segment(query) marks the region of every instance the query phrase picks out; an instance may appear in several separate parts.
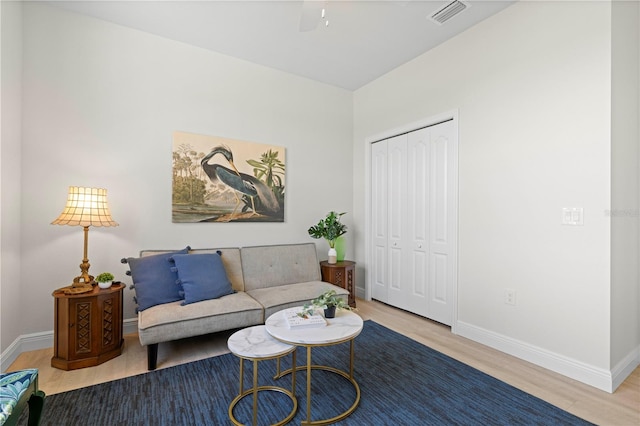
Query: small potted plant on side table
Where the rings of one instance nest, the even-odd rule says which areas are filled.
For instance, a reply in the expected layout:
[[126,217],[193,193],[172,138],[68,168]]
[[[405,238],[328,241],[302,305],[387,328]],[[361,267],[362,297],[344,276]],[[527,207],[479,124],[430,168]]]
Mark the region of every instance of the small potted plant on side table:
[[347,232],[347,226],[340,222],[340,217],[347,213],[337,213],[332,211],[327,214],[326,219],[321,219],[316,225],[312,226],[308,229],[308,232],[311,237],[316,239],[323,238],[329,243],[330,248],[328,254],[328,263],[335,264],[337,259],[337,254],[335,247],[336,239]]
[[98,282],[98,286],[102,289],[105,289],[110,288],[114,279],[114,275],[109,272],[104,272],[100,274],[94,279]]
[[324,309],[324,314],[325,318],[334,318],[337,309],[351,310],[352,309],[344,299],[338,295],[335,290],[328,290],[319,296],[303,306],[303,311],[297,315],[304,317],[308,315],[313,315],[317,307]]

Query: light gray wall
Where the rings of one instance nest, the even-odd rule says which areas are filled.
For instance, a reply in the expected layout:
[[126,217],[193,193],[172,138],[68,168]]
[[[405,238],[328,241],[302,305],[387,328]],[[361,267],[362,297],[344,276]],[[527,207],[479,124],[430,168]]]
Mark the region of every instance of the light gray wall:
[[[2,162],[2,193],[1,352],[21,334],[52,330],[52,291],[77,275],[82,253],[82,229],[48,225],[61,212],[68,185],[106,186],[117,228],[91,228],[88,247],[92,273],[109,269],[126,281],[120,259],[146,248],[198,247],[308,241],[306,230],[330,209],[349,212],[348,257],[358,261],[357,286],[363,291],[366,264],[364,244],[367,181],[365,137],[454,109],[460,112],[460,244],[458,325],[515,341],[584,364],[604,373],[638,349],[637,303],[624,298],[633,291],[633,268],[617,254],[633,246],[633,239],[622,237],[631,226],[618,227],[605,213],[634,189],[629,185],[616,185],[618,162],[638,149],[625,142],[634,130],[610,116],[631,97],[616,98],[616,78],[612,79],[611,4],[604,2],[521,2],[352,94],[345,91],[115,25],[36,4],[25,3],[23,15],[1,2],[2,24]],[[171,133],[177,130],[283,145],[287,148],[287,203],[285,224],[172,224],[170,216]],[[585,227],[571,228],[560,226],[560,208],[576,206],[585,208]],[[503,304],[503,287],[516,288],[518,304],[514,307]],[[8,82],[22,80],[25,92],[19,95],[7,90]],[[130,290],[126,292],[125,318],[134,317]],[[320,257],[326,252],[325,244],[318,242]],[[24,30],[23,47],[19,47],[21,25]],[[8,16],[17,26],[5,25]]]
[[1,1],[0,6],[0,158],[0,331],[0,353],[12,343],[21,333],[22,319],[25,311],[30,306],[27,297],[23,307],[21,298],[29,292],[21,287],[20,270],[21,264],[20,205],[21,179],[20,175],[21,99],[22,11],[20,2],[9,2]]
[[611,217],[612,239],[611,304],[611,368],[616,369],[624,365],[625,358],[637,348],[640,331],[640,318],[638,309],[640,305],[638,277],[639,251],[639,200],[640,192],[638,166],[640,132],[639,134],[640,93],[639,88],[640,68],[639,64],[640,42],[640,3],[615,1],[612,5],[612,182],[612,204]]
[[[551,364],[566,362],[593,367],[598,380],[605,382],[611,363],[611,219],[605,213],[611,206],[611,4],[606,2],[519,2],[355,92],[354,107],[354,195],[357,224],[365,223],[368,151],[364,139],[402,125],[455,109],[459,110],[459,268],[457,329],[474,338],[508,342],[518,351],[534,353],[540,350]],[[561,226],[562,207],[584,207],[584,226]],[[504,288],[517,290],[517,306],[504,304]],[[358,239],[357,260],[364,263],[364,239]],[[623,350],[639,346],[637,336]]]
[[[28,291],[19,306],[32,308],[31,315],[21,317],[22,334],[53,330],[52,290],[67,285],[79,272],[78,265],[82,258],[82,228],[49,225],[62,210],[69,185],[105,187],[114,219],[121,224],[115,228],[91,228],[89,234],[89,257],[92,272],[113,271],[119,279],[130,283],[120,259],[150,248],[213,247],[312,241],[306,230],[330,210],[351,211],[351,189],[352,185],[351,164],[352,117],[352,96],[350,92],[134,30],[46,6],[30,3],[24,5],[24,38],[22,166],[22,286]],[[286,146],[286,215],[284,223],[172,224],[171,219],[171,164],[172,132],[176,130]],[[125,290],[125,318],[134,318],[133,291]],[[326,257],[327,246],[318,241],[319,257]],[[352,217],[344,216],[349,226]]]

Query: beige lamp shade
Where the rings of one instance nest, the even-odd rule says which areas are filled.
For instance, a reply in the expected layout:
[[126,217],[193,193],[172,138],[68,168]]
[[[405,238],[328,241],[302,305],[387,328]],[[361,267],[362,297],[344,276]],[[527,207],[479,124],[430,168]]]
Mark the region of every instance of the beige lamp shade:
[[88,249],[88,231],[90,226],[103,227],[119,226],[112,218],[107,202],[107,190],[101,188],[73,187],[69,187],[67,202],[61,214],[51,223],[58,225],[82,226],[84,231],[84,254],[82,262],[80,265],[81,275],[73,279],[73,283],[68,287],[58,290],[70,294],[83,293],[93,290],[94,278],[89,272],[90,264],[87,257]]
[[67,201],[63,211],[51,224],[59,225],[109,227],[119,225],[112,219],[107,200],[107,190],[102,188],[97,188],[79,187],[71,186],[69,188]]

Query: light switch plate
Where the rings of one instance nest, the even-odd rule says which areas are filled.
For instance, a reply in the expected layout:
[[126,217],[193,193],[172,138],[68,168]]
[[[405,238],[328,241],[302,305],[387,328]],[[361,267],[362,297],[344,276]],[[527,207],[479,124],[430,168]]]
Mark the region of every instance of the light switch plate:
[[584,220],[583,208],[562,208],[562,225],[579,226],[583,226]]

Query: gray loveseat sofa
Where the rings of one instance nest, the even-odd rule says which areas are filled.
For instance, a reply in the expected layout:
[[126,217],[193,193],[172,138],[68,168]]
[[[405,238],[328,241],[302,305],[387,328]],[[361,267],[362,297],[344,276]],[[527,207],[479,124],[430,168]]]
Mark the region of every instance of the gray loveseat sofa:
[[[262,324],[273,313],[286,308],[302,305],[329,289],[333,289],[347,301],[349,291],[321,280],[320,268],[314,243],[210,249],[184,249],[182,253],[194,254],[219,253],[233,292],[216,298],[185,304],[183,300],[177,300],[148,307],[138,312],[138,333],[141,344],[147,346],[149,371],[156,368],[159,343],[200,335]],[[149,256],[168,255],[176,252],[153,250],[143,250],[138,259],[130,258],[122,261],[129,264],[133,272],[135,263]],[[133,274],[134,287],[138,285]]]

